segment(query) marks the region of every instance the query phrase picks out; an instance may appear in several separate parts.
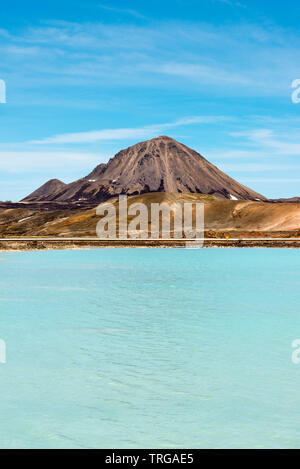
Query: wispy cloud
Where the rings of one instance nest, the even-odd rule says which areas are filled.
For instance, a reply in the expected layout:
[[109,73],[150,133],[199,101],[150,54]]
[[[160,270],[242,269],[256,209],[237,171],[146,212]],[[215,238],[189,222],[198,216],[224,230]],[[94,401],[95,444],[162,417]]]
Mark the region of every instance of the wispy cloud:
[[63,134],[54,136],[40,140],[34,140],[27,143],[31,144],[67,144],[90,143],[107,140],[111,141],[128,139],[151,138],[156,135],[169,129],[176,127],[198,124],[210,124],[222,121],[228,120],[229,118],[225,116],[193,116],[180,119],[174,122],[161,124],[157,124],[146,126],[139,128],[127,128],[107,129],[84,132]]
[[[295,143],[293,140],[293,136],[284,137],[275,134],[273,130],[269,129],[255,129],[250,131],[240,132],[232,132],[231,135],[238,138],[244,137],[255,145],[273,152],[273,154],[277,155],[288,156],[300,156],[300,143],[296,141]],[[298,133],[295,137],[299,140]]]
[[99,3],[101,4],[98,4],[98,7],[104,10],[105,10],[119,14],[122,14],[132,16],[136,18],[144,18],[146,17],[137,11],[132,9],[123,8],[119,8],[110,6],[103,4]]
[[[260,178],[255,177],[251,177],[249,178],[245,178],[244,177],[243,182],[255,183],[257,182],[267,184],[272,184],[277,183],[281,184],[286,183],[298,183],[300,182],[300,178],[292,178],[294,177],[286,178],[274,178],[258,177]],[[298,191],[298,194],[294,195],[295,197],[300,195]]]
[[72,167],[72,171],[80,170],[85,171],[89,168],[92,168],[101,162],[105,161],[108,157],[99,153],[66,151],[28,151],[30,150],[22,151],[0,150],[0,170],[12,174],[22,174],[27,173],[34,174],[43,171],[55,170],[58,173],[64,171],[66,167]]
[[248,7],[244,4],[238,1],[232,0],[213,0],[214,2],[226,4],[230,6],[242,8],[246,8]]
[[223,84],[230,83],[232,87],[237,84],[242,85],[251,85],[251,81],[247,75],[248,74],[241,74],[226,70],[221,68],[217,63],[209,66],[195,63],[178,63],[174,62],[172,63],[165,63],[161,65],[155,64],[147,67],[151,68],[152,73],[171,75],[188,78],[195,80],[199,80],[203,83],[214,84]]
[[279,164],[272,162],[274,161],[269,161],[269,163],[250,163],[228,164],[222,164],[222,170],[226,172],[226,171],[230,172],[247,173],[268,172],[273,171],[277,172],[290,171],[300,171],[300,165],[292,164]]
[[[24,85],[35,83],[37,74],[40,85],[54,83],[58,88],[68,85],[85,86],[93,84],[97,86],[110,86],[115,83],[121,86],[182,87],[192,82],[195,87],[211,87],[215,93],[221,93],[225,88],[228,93],[236,95],[258,93],[262,95],[287,94],[290,81],[298,75],[298,64],[300,60],[300,39],[290,31],[286,30],[247,24],[216,27],[199,22],[167,21],[156,23],[150,22],[143,25],[134,24],[74,23],[63,21],[48,21],[39,26],[31,27],[13,34],[0,35],[1,60],[3,68],[11,75],[20,74]],[[102,5],[103,8],[116,8]]]

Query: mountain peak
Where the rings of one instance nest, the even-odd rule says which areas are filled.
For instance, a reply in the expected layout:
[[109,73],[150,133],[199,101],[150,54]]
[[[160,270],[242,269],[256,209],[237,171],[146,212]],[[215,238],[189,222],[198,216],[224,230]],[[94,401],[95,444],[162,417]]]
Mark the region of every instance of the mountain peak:
[[235,200],[265,200],[265,197],[240,184],[225,174],[213,165],[197,152],[167,136],[161,136],[142,142],[138,143],[119,152],[105,164],[101,164],[86,177],[67,185],[58,181],[58,185],[63,185],[60,190],[55,187],[52,200],[50,195],[51,187],[43,186],[24,200],[31,201],[38,196],[40,200],[99,202],[120,194],[135,195],[153,192],[180,193],[194,193],[209,194],[224,198]]
[[151,141],[160,140],[166,140],[173,141],[177,143],[179,143],[176,140],[168,136],[163,135],[161,136],[156,137],[150,140],[153,140]]
[[63,190],[66,185],[66,184],[61,181],[58,179],[52,179],[48,181],[35,191],[24,199],[22,200],[25,201],[34,201],[49,200],[53,200],[53,197],[59,192]]

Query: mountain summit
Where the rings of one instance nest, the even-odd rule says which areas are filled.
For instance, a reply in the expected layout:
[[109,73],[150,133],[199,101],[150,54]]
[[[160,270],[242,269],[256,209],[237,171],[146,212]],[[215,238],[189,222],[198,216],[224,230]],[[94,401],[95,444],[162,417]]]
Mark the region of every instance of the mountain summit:
[[184,193],[198,193],[209,194],[228,199],[255,200],[267,200],[263,196],[240,184],[221,171],[197,152],[167,136],[162,136],[137,144],[121,151],[111,158],[107,164],[100,164],[87,176],[72,183],[64,185],[59,181],[60,185],[47,183],[24,199],[24,201],[33,202],[39,201],[72,202],[78,201],[99,202],[120,194],[135,195],[153,192]]

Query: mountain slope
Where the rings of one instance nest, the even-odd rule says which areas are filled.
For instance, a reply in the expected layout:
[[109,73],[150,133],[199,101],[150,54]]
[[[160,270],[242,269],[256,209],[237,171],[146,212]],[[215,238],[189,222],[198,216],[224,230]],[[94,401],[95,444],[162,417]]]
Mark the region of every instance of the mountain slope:
[[61,193],[61,192],[64,188],[67,185],[61,181],[57,179],[51,179],[39,188],[24,199],[22,200],[27,201],[33,201],[31,202],[39,201],[43,201],[52,200],[56,193]]
[[[263,196],[240,184],[225,174],[195,151],[169,137],[163,136],[137,144],[119,152],[106,164],[99,165],[94,171],[84,178],[64,186],[60,191],[55,191],[52,198],[41,193],[39,200],[68,201],[74,201],[85,200],[99,202],[115,195],[123,194],[132,195],[154,192],[185,193],[195,193],[215,195],[222,198],[248,200],[267,200]],[[42,188],[24,199],[26,201],[32,201],[32,196],[40,192]]]

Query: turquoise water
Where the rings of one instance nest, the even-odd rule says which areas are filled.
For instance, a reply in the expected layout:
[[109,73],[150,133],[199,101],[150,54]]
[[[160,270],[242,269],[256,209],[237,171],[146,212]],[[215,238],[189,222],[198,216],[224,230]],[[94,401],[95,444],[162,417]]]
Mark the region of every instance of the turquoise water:
[[0,448],[7,448],[175,448],[188,447],[201,448],[300,447],[300,412],[299,408],[300,366],[291,363],[292,341],[300,336],[300,251],[272,249],[204,249],[200,250],[170,249],[105,249],[100,250],[0,253],[0,338],[7,342],[7,364],[0,364]]

